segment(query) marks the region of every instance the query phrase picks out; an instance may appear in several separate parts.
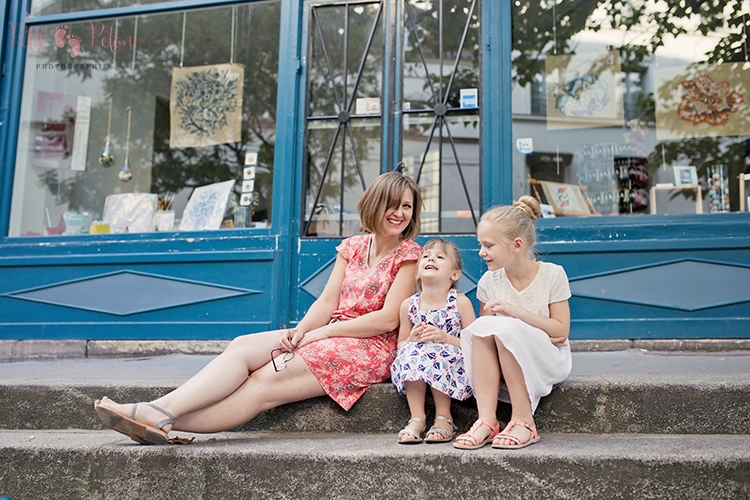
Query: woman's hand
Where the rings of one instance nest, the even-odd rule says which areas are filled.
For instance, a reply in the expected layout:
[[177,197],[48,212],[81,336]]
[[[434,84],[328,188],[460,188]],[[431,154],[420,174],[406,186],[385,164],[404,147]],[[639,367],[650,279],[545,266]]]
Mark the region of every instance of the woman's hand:
[[296,344],[295,349],[303,347],[313,342],[329,338],[329,336],[326,331],[326,326],[314,329],[306,333]]
[[285,330],[281,330],[280,335],[280,339],[279,344],[285,351],[290,352],[295,350],[300,340],[304,337],[304,333],[301,332],[296,329],[287,329]]
[[562,347],[566,345],[567,341],[567,337],[550,337],[550,339],[553,345],[557,347]]

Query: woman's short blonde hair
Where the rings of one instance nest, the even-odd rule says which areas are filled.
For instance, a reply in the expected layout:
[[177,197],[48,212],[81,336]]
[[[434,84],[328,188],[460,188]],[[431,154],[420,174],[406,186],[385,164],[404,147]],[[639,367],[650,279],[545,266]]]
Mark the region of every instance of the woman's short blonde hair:
[[402,240],[415,238],[420,232],[420,213],[422,205],[421,195],[418,186],[411,178],[396,172],[388,172],[377,177],[365,191],[358,204],[358,209],[360,220],[360,230],[369,233],[374,233],[378,231],[383,223],[385,213],[388,209],[398,207],[402,200],[404,194],[407,190],[411,191],[413,198],[413,208],[412,217],[407,227],[402,234]]

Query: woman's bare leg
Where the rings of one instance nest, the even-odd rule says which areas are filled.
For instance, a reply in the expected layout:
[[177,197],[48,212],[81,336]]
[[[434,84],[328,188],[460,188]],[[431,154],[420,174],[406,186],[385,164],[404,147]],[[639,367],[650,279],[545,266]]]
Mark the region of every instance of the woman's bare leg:
[[[189,380],[173,391],[164,396],[153,401],[153,403],[176,417],[205,408],[226,398],[247,382],[249,374],[270,363],[270,351],[279,346],[279,337],[282,331],[271,331],[238,337],[231,342],[223,352]],[[135,419],[143,423],[151,425],[164,419],[164,414],[146,405],[139,405]],[[101,401],[101,405],[125,415],[131,415],[132,404],[118,404],[105,397]],[[168,424],[163,430],[169,431]]]
[[270,362],[255,371],[236,390],[226,397],[206,407],[179,415],[172,428],[176,430],[201,433],[217,432],[232,429],[254,418],[258,413],[284,404],[326,395],[325,391],[302,358],[297,355],[289,362],[284,370],[275,372]]
[[[495,336],[498,356],[511,401],[512,409],[511,420],[519,420],[531,425],[535,424],[531,410],[531,404],[522,369],[513,355],[496,336]],[[526,428],[519,426],[514,426],[511,430],[510,434],[519,438],[524,442],[530,438],[531,432]],[[496,442],[501,445],[512,445],[517,443],[507,439],[498,438]]]

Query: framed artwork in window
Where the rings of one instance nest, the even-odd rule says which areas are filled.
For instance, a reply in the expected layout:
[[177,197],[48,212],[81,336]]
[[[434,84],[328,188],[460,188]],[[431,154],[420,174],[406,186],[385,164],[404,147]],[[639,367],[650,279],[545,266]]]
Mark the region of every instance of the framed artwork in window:
[[571,184],[560,183],[545,181],[538,181],[544,193],[548,205],[552,207],[555,215],[565,215],[581,216],[592,215],[586,199],[579,186]]
[[696,167],[692,166],[674,166],[673,169],[674,170],[675,184],[677,186],[693,186],[698,184],[697,174]]
[[220,229],[230,194],[235,184],[235,180],[231,180],[195,188],[183,213],[180,226],[180,231],[203,230],[216,230]]

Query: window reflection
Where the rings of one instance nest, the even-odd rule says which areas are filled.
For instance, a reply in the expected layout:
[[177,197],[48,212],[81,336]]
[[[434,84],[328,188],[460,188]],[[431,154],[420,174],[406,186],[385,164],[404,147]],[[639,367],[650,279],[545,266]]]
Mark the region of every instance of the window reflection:
[[[676,1],[552,1],[544,2],[513,2],[513,71],[514,199],[530,192],[551,207],[556,216],[698,213],[740,210],[739,175],[748,169],[750,70],[747,53],[748,9],[746,2],[703,4],[695,11]],[[679,174],[693,170],[696,177],[685,183]]]
[[[88,233],[96,220],[96,232],[134,232],[178,229],[185,218],[191,219],[185,227],[204,229],[262,227],[270,224],[275,133],[280,2],[276,1],[223,8],[33,27],[38,44],[27,44],[25,71],[9,236],[23,236]],[[172,224],[157,225],[157,211],[173,211]],[[176,143],[176,125],[185,140]],[[222,136],[220,132],[232,129],[234,135]],[[232,181],[228,190],[218,184]]]

